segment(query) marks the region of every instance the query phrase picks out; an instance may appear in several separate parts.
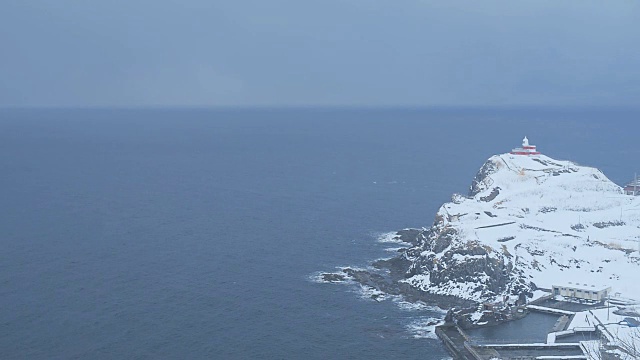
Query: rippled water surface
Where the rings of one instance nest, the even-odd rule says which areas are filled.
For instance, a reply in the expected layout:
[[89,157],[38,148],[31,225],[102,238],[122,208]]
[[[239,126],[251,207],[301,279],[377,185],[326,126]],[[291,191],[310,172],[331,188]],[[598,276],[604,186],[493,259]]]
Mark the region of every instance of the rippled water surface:
[[466,192],[474,173],[491,154],[509,151],[525,134],[546,154],[600,167],[613,181],[624,182],[633,177],[632,159],[640,158],[636,141],[638,113],[573,111],[369,110],[4,110],[0,110],[0,357],[4,359],[41,359],[106,358],[333,359],[444,358],[449,355],[428,329],[442,313],[393,298],[376,303],[367,296],[367,290],[352,284],[323,284],[313,281],[315,274],[347,265],[366,266],[372,259],[391,256],[388,248],[396,245],[377,242],[381,233],[407,227],[429,226],[438,207],[455,192]]

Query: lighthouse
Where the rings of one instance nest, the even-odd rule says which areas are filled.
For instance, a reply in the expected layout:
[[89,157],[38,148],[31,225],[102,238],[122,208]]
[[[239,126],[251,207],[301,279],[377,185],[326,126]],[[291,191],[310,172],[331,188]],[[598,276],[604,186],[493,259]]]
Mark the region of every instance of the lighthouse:
[[511,154],[516,155],[523,155],[527,156],[540,155],[540,152],[538,152],[535,145],[530,145],[529,142],[528,138],[525,136],[522,143],[522,147],[518,148],[514,148],[511,152]]

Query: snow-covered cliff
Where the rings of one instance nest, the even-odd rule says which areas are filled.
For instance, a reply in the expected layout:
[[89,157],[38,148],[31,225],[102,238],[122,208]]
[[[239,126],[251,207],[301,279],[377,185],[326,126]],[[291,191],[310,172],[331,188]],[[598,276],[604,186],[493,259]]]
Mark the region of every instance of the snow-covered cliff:
[[566,161],[558,161],[543,155],[533,156],[503,154],[491,157],[481,168],[473,182],[468,196],[454,195],[451,202],[444,204],[437,213],[433,226],[418,233],[415,246],[405,250],[401,256],[410,264],[403,281],[416,288],[435,294],[452,295],[471,300],[489,300],[506,295],[534,292],[535,288],[548,288],[557,283],[576,282],[599,286],[606,285],[628,297],[640,298],[640,286],[635,284],[640,273],[640,198],[624,195],[621,188],[609,180],[601,171]]

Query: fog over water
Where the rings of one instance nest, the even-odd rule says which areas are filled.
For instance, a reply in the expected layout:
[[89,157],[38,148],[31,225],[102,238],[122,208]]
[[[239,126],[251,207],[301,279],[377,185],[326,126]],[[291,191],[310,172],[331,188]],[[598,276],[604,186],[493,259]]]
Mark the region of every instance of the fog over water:
[[471,1],[404,0],[400,1],[324,0],[319,2],[243,0],[238,1],[206,0],[115,0],[102,2],[25,0],[4,2],[0,16],[0,43],[3,51],[0,60],[0,106],[53,106],[57,107],[118,106],[410,106],[583,105],[636,105],[640,94],[640,46],[640,1],[576,0]]

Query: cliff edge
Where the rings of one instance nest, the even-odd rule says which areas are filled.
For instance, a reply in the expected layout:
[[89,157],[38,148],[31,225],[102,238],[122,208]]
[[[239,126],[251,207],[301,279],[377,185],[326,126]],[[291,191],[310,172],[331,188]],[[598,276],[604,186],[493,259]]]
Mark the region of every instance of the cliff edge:
[[543,155],[530,156],[502,154],[489,158],[474,177],[468,195],[455,194],[450,202],[443,204],[436,215],[433,225],[427,229],[398,232],[398,238],[413,245],[389,263],[405,265],[400,281],[413,288],[432,294],[452,296],[475,301],[488,301],[508,295],[532,294],[539,288],[551,288],[552,284],[572,282],[612,286],[614,292],[621,292],[624,296],[640,298],[640,287],[635,286],[635,277],[640,268],[638,249],[640,242],[640,198],[624,195],[622,189],[611,181],[598,169],[578,165],[569,161],[559,161]]

